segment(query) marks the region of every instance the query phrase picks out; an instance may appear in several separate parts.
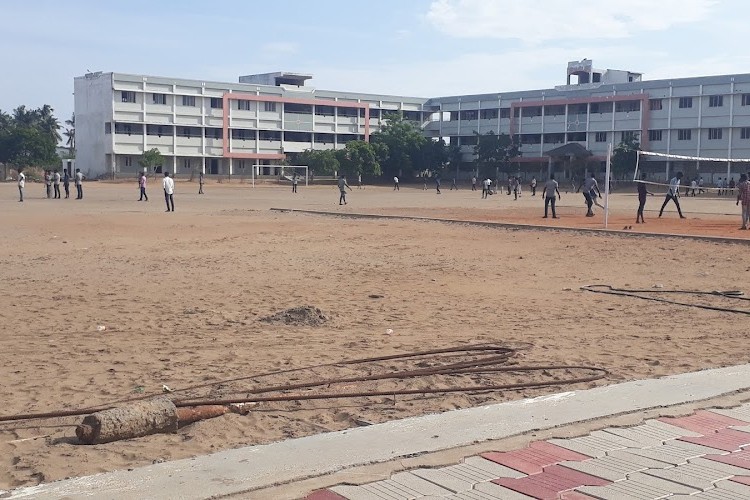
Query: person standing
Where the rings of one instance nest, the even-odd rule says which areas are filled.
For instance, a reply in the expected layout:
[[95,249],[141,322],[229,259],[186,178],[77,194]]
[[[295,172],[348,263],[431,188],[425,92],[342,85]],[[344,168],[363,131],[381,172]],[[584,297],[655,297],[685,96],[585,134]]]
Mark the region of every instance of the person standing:
[[518,198],[521,193],[521,184],[520,177],[516,177],[514,181],[513,191],[514,193],[514,201],[518,199]]
[[75,183],[77,191],[77,200],[83,199],[83,192],[82,183],[84,176],[78,168],[75,171]]
[[476,186],[477,180],[476,176],[472,176],[471,181],[471,189],[472,191],[476,191],[477,190]]
[[701,176],[698,181],[698,194],[702,194],[706,192],[705,191],[703,187],[704,183],[703,179]]
[[44,176],[44,180],[46,188],[46,196],[48,199],[51,198],[52,194],[52,186],[51,173],[49,170],[45,170]]
[[718,194],[716,195],[721,196],[722,196],[723,192],[724,182],[722,178],[719,178],[717,182]]
[[358,175],[358,189],[363,189],[362,177],[361,173],[359,174]]
[[507,182],[507,195],[510,195],[512,190],[512,187],[514,183],[514,178],[511,176],[509,176]]
[[61,197],[60,186],[61,177],[58,170],[56,168],[53,173],[53,177],[54,199],[60,199]]
[[596,196],[601,197],[601,193],[598,186],[594,173],[592,172],[590,177],[584,180],[582,185],[583,193],[587,206],[587,210],[586,217],[593,217],[594,215],[592,208]]
[[696,196],[696,192],[698,184],[696,179],[693,179],[690,184],[691,195],[694,197]]
[[293,175],[292,182],[292,192],[296,194],[297,192],[298,181],[298,177],[296,173]]
[[747,174],[741,174],[739,182],[737,185],[738,192],[736,205],[742,204],[742,223],[741,230],[746,230],[750,229],[750,181],[748,178]]
[[395,175],[393,179],[394,183],[394,190],[400,190],[399,185],[399,178],[396,176]]
[[174,180],[170,176],[169,172],[164,172],[163,187],[164,190],[165,200],[167,207],[167,212],[174,212],[174,201],[173,197],[174,193]]
[[489,186],[488,185],[488,178],[485,178],[482,182],[482,199],[483,199],[487,198]]
[[728,191],[729,196],[733,196],[734,194],[734,190],[736,186],[736,184],[734,180],[734,178],[731,178],[728,183],[729,193]]
[[537,184],[537,180],[536,180],[535,176],[533,176],[531,181],[530,186],[532,194],[532,196],[535,196]]
[[63,172],[63,184],[66,195],[65,198],[68,199],[70,194],[69,188],[70,180],[70,176],[69,172],[67,168],[65,168]]
[[140,197],[138,201],[144,201],[142,200],[148,201],[148,197],[146,193],[147,178],[144,172],[141,172],[139,178],[139,185]]
[[339,205],[347,205],[346,198],[346,191],[347,187],[351,192],[351,189],[347,183],[345,176],[340,175],[338,181],[338,186],[340,193]]
[[457,181],[455,177],[453,177],[452,182],[451,188],[450,189],[451,191],[455,189],[455,190],[459,189],[457,187]]
[[551,206],[552,214],[552,218],[558,218],[556,215],[556,199],[555,195],[557,195],[557,199],[562,199],[559,190],[559,185],[555,178],[554,174],[551,174],[549,180],[545,184],[542,195],[545,200],[545,207],[544,218],[548,218],[548,207]]
[[23,202],[24,201],[23,197],[25,185],[25,175],[23,172],[23,167],[19,167],[18,170],[18,183],[17,181],[20,197],[19,202]]
[[436,194],[441,194],[440,188],[441,184],[441,180],[439,176],[435,178],[436,186]]
[[199,171],[199,190],[198,194],[204,194],[203,185],[204,187],[204,174],[202,170],[200,173]]
[[664,202],[661,208],[659,213],[659,217],[662,217],[663,211],[669,201],[673,200],[677,208],[680,218],[682,219],[687,218],[682,215],[680,204],[678,200],[679,196],[679,189],[680,181],[683,176],[683,172],[677,172],[676,176],[671,179],[669,185],[668,191],[665,198]]
[[642,174],[642,180],[641,182],[637,182],[637,189],[639,202],[639,206],[637,212],[636,223],[645,223],[643,216],[646,200],[647,195],[653,196],[653,194],[647,190],[646,182],[642,182],[645,178],[645,174]]

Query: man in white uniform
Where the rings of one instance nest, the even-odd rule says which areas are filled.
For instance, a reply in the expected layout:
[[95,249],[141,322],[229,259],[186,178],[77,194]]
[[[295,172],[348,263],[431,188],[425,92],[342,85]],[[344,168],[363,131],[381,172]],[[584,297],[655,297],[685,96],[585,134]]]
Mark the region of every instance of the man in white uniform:
[[167,207],[167,212],[174,212],[174,202],[173,198],[174,190],[174,180],[170,177],[169,172],[164,172],[163,187],[165,196],[165,200]]
[[675,177],[670,180],[668,191],[665,198],[664,202],[661,208],[659,213],[659,217],[662,217],[663,211],[667,204],[670,200],[674,201],[681,219],[685,218],[682,213],[678,198],[679,198],[679,189],[680,181],[683,176],[683,172],[678,172]]

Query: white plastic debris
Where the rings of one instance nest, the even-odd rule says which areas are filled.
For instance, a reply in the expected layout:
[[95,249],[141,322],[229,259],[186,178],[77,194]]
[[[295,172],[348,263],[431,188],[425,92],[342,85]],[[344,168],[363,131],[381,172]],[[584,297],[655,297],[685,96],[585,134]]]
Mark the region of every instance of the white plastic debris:
[[390,328],[386,329],[385,333],[389,335],[392,334],[393,334],[394,330]]
[[101,332],[106,330],[107,329],[105,325],[98,325],[96,328],[97,331]]

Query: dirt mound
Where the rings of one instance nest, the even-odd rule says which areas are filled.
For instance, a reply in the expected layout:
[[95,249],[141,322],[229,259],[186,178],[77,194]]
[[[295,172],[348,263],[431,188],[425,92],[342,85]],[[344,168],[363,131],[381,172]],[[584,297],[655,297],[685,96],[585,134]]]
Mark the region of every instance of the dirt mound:
[[302,326],[319,326],[325,323],[328,319],[320,309],[310,306],[301,306],[284,310],[272,315],[260,318],[260,321],[271,323],[282,323],[287,325]]

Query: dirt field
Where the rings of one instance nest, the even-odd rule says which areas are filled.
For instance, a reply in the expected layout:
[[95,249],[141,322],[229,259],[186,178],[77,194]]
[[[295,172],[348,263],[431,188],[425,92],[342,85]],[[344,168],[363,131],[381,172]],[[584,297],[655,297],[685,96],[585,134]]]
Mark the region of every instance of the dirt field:
[[[152,181],[150,202],[137,203],[137,187],[133,184],[87,183],[84,200],[42,200],[42,186],[27,184],[25,203],[17,203],[15,185],[0,185],[3,237],[0,241],[0,337],[1,415],[92,407],[127,398],[162,393],[163,384],[175,390],[207,384],[175,395],[219,398],[245,395],[252,388],[352,373],[347,367],[325,367],[231,382],[227,379],[370,356],[488,342],[527,347],[513,359],[519,364],[586,364],[610,369],[607,379],[589,384],[473,394],[417,395],[287,403],[260,403],[246,416],[232,414],[187,426],[174,435],[160,435],[96,446],[76,445],[74,427],[81,417],[0,424],[0,489],[203,454],[222,449],[277,440],[409,416],[627,380],[749,362],[748,316],[583,292],[578,287],[589,283],[652,289],[739,289],[749,292],[750,253],[746,244],[596,234],[500,229],[422,221],[350,219],[268,211],[270,207],[425,216],[602,228],[601,213],[585,219],[582,196],[563,192],[559,220],[541,219],[540,199],[526,195],[516,202],[502,193],[481,201],[479,193],[414,189],[354,188],[347,206],[339,206],[336,187],[301,188],[297,196],[287,188],[208,184],[205,195],[198,197],[196,184],[177,183],[176,213],[164,213],[163,197]],[[750,238],[750,231],[739,231],[739,210],[730,199],[683,198],[687,220],[681,222],[671,206],[661,220],[656,218],[662,197],[649,199],[645,226],[634,224],[635,196],[615,193],[610,228]],[[302,304],[318,307],[329,319],[320,326],[293,326],[259,319]],[[457,379],[435,377],[420,381],[402,381],[385,388],[455,386],[489,379],[484,375]],[[335,391],[378,390],[380,384],[342,385]],[[497,381],[512,383],[542,378],[509,373]],[[695,298],[697,302],[736,307],[728,298]],[[372,368],[375,374],[395,367],[388,363]]]

